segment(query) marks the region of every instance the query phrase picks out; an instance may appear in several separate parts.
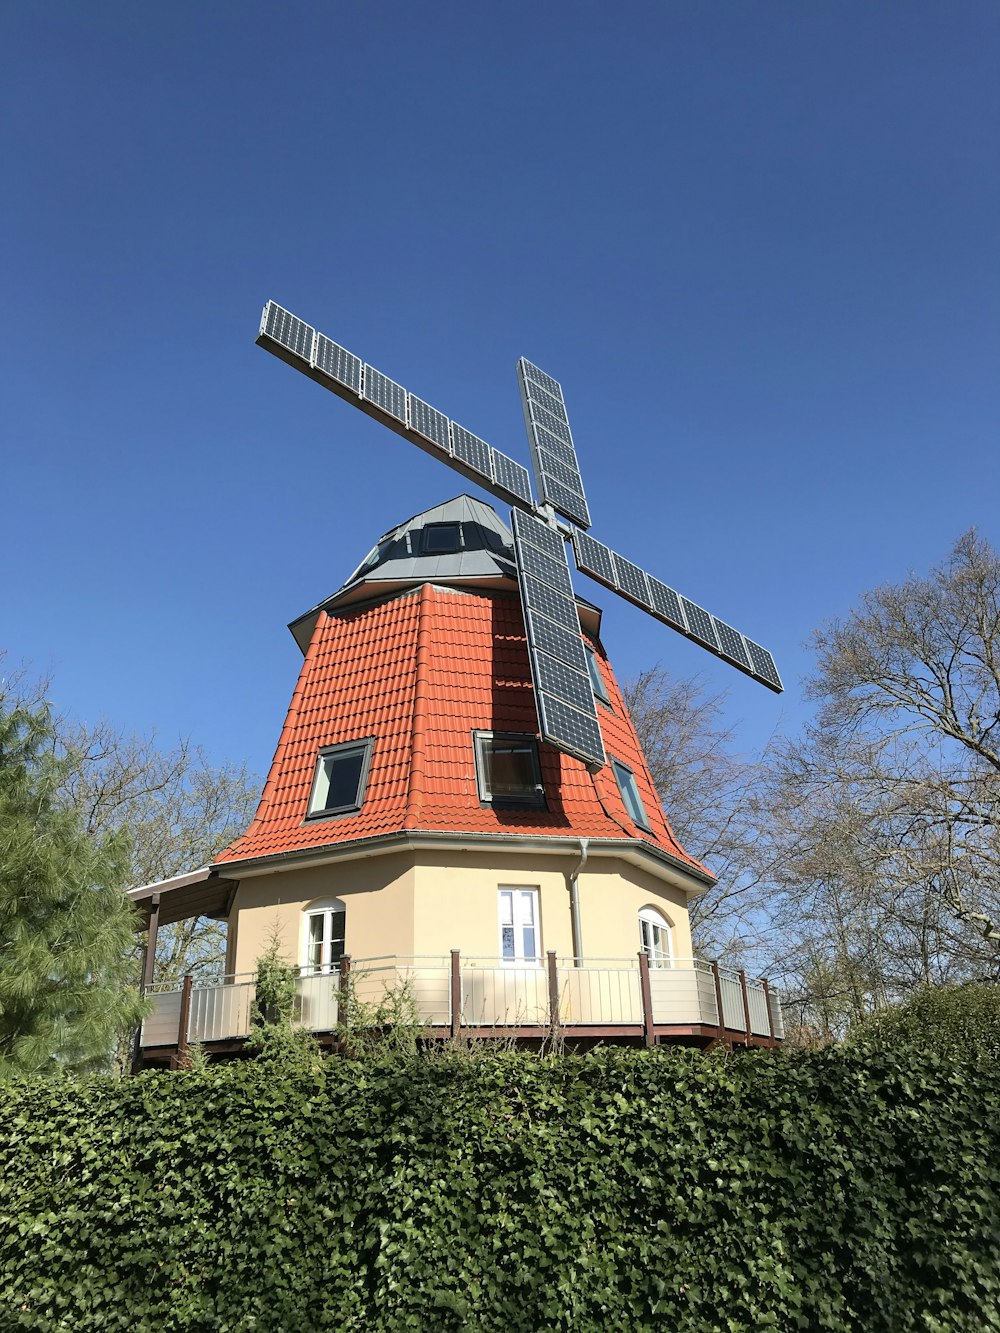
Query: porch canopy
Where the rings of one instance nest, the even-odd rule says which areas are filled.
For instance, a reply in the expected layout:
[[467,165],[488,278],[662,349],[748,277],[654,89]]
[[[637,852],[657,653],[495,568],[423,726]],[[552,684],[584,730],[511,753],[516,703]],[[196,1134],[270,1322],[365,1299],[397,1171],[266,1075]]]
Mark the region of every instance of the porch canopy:
[[148,927],[155,908],[156,924],[162,926],[201,915],[217,919],[227,918],[239,880],[222,876],[213,867],[207,866],[169,879],[130,890],[127,895],[139,910],[142,927]]

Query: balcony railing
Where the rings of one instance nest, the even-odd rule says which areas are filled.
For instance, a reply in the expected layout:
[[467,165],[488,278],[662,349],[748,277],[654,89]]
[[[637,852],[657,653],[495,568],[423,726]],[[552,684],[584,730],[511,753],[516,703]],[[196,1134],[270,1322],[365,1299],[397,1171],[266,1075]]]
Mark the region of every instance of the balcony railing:
[[[455,950],[448,956],[345,959],[338,971],[321,974],[303,972],[298,978],[295,1023],[315,1033],[334,1033],[340,1020],[342,986],[349,975],[354,999],[372,1012],[385,998],[405,987],[417,1015],[432,1036],[542,1035],[556,1029],[576,1036],[641,1037],[651,1046],[657,1038],[696,1037],[762,1045],[782,1039],[784,1031],[779,998],[767,982],[696,958],[652,966],[644,953],[633,959],[559,959],[552,953],[542,963],[509,963],[493,958],[463,957]],[[141,1048],[185,1048],[192,1042],[237,1042],[249,1035],[256,1018],[254,975],[228,976],[216,984],[155,984],[148,989],[156,1007],[141,1029]]]

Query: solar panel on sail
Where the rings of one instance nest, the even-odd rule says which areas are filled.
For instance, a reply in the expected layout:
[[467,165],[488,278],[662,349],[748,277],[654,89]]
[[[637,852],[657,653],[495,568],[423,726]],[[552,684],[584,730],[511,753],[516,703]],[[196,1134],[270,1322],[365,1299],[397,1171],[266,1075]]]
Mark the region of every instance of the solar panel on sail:
[[525,468],[495,448],[491,448],[494,481],[511,495],[518,497],[529,504],[532,502],[530,476]]
[[587,714],[547,693],[540,693],[537,697],[541,733],[543,740],[555,747],[579,758],[591,768],[601,768],[606,760],[602,737],[595,709]]
[[541,502],[552,506],[555,510],[583,528],[590,527],[590,516],[561,389],[556,381],[522,358],[518,363],[518,378],[525,420],[536,478],[536,489]]
[[312,344],[315,331],[312,327],[272,301],[269,301],[263,310],[259,336],[266,336],[308,362],[311,356]]
[[317,333],[313,353],[315,367],[324,374],[358,394],[361,390],[362,360],[351,353],[324,335]]
[[686,619],[691,635],[714,649],[718,646],[714,625],[714,619],[709,612],[686,598],[681,598]]
[[525,572],[569,596],[574,595],[567,567],[554,560],[527,542],[522,542],[518,547],[518,560]]
[[752,662],[750,658],[742,635],[732,627],[713,616],[716,633],[721,651],[725,657],[746,669],[752,669]]
[[772,656],[769,651],[752,641],[745,638],[745,643],[753,665],[755,676],[764,683],[777,691],[781,691],[783,687]]
[[543,615],[531,612],[530,608],[524,607],[526,631],[529,641],[552,656],[581,672],[587,671],[585,651],[578,627],[575,633],[549,620]]
[[528,541],[554,559],[560,561],[566,560],[564,539],[553,527],[535,516],[529,516],[515,510],[512,514],[512,522],[515,536]]
[[450,445],[449,432],[449,419],[442,413],[414,395],[408,394],[410,428],[447,451]]
[[377,406],[383,411],[405,424],[406,420],[406,390],[401,386],[367,363],[364,366],[363,389],[363,397]]
[[578,632],[579,621],[575,601],[559,591],[527,574],[522,574],[523,599],[530,609],[540,611],[565,629]]
[[491,462],[491,447],[484,441],[453,421],[451,431],[453,456],[483,475],[487,482],[492,481]]
[[618,590],[648,609],[652,607],[648,589],[646,574],[641,568],[614,552],[613,559]]
[[576,566],[580,571],[589,574],[613,589],[617,586],[613,565],[613,552],[606,546],[588,534],[575,529],[572,534],[572,541]]
[[687,628],[678,594],[671,588],[647,573],[647,583],[650,593],[653,612],[656,616],[672,626],[686,632]]
[[537,688],[572,704],[588,713],[593,707],[593,689],[589,675],[575,669],[540,650],[536,646],[533,655],[535,669],[534,676]]

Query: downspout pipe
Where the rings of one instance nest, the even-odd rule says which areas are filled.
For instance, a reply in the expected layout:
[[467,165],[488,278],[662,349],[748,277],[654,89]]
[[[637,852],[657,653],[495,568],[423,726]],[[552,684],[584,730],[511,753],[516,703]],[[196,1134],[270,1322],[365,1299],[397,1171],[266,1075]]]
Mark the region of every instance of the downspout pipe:
[[582,967],[583,957],[583,950],[582,933],[580,920],[579,889],[578,879],[586,864],[588,856],[589,842],[588,838],[580,838],[580,859],[569,877],[572,935],[575,967]]

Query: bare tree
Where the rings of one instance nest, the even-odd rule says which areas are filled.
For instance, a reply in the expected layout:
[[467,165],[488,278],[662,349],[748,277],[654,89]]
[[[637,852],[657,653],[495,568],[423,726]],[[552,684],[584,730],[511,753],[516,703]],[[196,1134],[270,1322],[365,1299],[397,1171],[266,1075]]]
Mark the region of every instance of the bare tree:
[[770,779],[768,837],[776,842],[773,908],[780,920],[784,971],[812,1021],[835,1032],[865,1013],[922,985],[1000,975],[1000,556],[970,531],[960,538],[944,563],[927,574],[867,592],[847,620],[826,625],[814,635],[818,666],[806,690],[818,703],[816,722],[799,740],[784,745]]
[[[102,832],[127,829],[131,838],[130,884],[135,885],[155,882],[206,864],[247,827],[259,796],[260,782],[241,764],[210,765],[203,751],[183,740],[171,748],[160,748],[155,737],[125,736],[105,721],[91,727],[63,723],[59,742],[73,761],[62,796],[81,814],[89,831]],[[188,972],[201,976],[221,974],[225,955],[225,924],[202,917],[163,928],[158,936],[157,980],[176,981]]]
[[760,836],[766,757],[756,761],[744,759],[734,749],[734,732],[721,723],[725,694],[706,694],[700,677],[674,678],[657,665],[625,684],[624,695],[664,809],[681,844],[718,878],[718,884],[691,904],[691,921],[696,950],[712,956],[725,956],[734,962],[757,959],[771,925],[765,894],[770,889],[772,845]]

